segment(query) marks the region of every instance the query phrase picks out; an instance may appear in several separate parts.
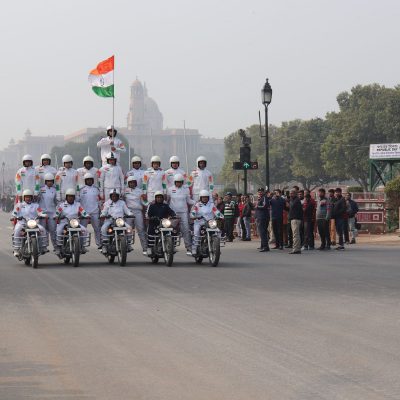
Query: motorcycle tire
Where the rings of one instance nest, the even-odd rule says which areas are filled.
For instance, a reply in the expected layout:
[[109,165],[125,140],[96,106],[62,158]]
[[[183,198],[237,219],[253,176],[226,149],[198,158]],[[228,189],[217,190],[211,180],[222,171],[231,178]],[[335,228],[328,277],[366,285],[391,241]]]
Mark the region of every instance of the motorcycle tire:
[[195,257],[195,260],[196,264],[202,264],[203,258],[204,257]]
[[120,266],[124,266],[126,265],[127,253],[127,244],[126,237],[122,236],[124,237],[119,238],[119,245],[118,258],[119,264]]
[[38,248],[38,243],[36,237],[32,237],[31,242],[32,247],[32,251],[30,261],[31,266],[36,269],[38,266],[39,253]]
[[220,251],[220,238],[217,236],[213,236],[211,239],[210,247],[211,246],[209,257],[210,264],[214,267],[218,265],[220,257],[221,252]]
[[159,258],[157,257],[151,257],[151,261],[153,264],[157,264],[159,260]]
[[74,236],[73,239],[73,249],[72,258],[74,268],[79,266],[80,256],[80,245],[79,238],[78,236]]
[[24,261],[25,265],[28,265],[26,266],[30,265],[31,261],[31,259],[29,258],[25,258]]
[[64,258],[64,263],[67,264],[71,263],[70,262],[71,257],[67,256]]
[[109,254],[108,259],[109,264],[114,264],[115,259],[115,255],[110,255]]
[[165,239],[165,247],[164,258],[165,264],[169,267],[172,265],[174,256],[174,251],[173,240],[171,236],[166,236]]

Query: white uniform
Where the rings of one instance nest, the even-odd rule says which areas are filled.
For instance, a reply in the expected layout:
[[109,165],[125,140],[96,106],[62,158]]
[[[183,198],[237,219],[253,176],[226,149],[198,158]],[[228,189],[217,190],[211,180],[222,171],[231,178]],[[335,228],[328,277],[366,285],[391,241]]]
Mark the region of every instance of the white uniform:
[[155,170],[151,167],[146,170],[143,177],[143,189],[145,194],[147,194],[147,200],[150,202],[154,201],[154,195],[156,191],[161,191],[166,195],[166,176],[165,171],[161,169]]
[[[119,199],[117,202],[114,202],[110,199],[104,203],[102,211],[100,216],[102,217],[123,218],[127,215],[128,216],[133,216],[132,212],[129,209],[124,201]],[[112,220],[108,219],[104,221],[104,222],[101,228],[101,234],[106,237],[108,227],[112,224]],[[129,230],[132,227],[127,223],[124,224]]]
[[[100,216],[99,218],[100,210],[100,190],[94,184],[90,186],[86,185],[80,189],[80,201],[81,205],[90,217],[90,221],[94,231],[96,244],[98,247],[101,245],[100,238]],[[88,223],[88,219],[84,219],[81,223],[83,226],[87,227]]]
[[87,169],[84,167],[82,167],[77,169],[78,175],[78,184],[79,188],[81,188],[86,185],[85,184],[84,180],[84,176],[86,173],[90,173],[93,175],[94,179],[94,186],[98,186],[98,173],[99,169],[95,167],[90,168],[92,169]]
[[54,218],[56,214],[57,198],[56,190],[54,186],[50,187],[45,185],[41,187],[39,195],[39,204],[40,208],[44,210],[48,217],[43,223],[51,239],[54,249],[56,246],[56,222]]
[[71,168],[61,167],[57,172],[55,179],[55,183],[57,194],[57,200],[60,202],[65,200],[65,192],[69,189],[74,189],[76,192],[76,198],[79,198],[78,175],[77,169]]
[[35,168],[37,174],[38,174],[40,182],[40,187],[41,189],[44,184],[45,186],[45,182],[44,178],[45,174],[50,173],[54,176],[56,175],[57,171],[58,170],[54,167],[50,165],[40,165]]
[[[103,138],[97,143],[97,148],[98,146],[101,150],[101,156],[102,164],[103,166],[107,165],[107,158],[106,158],[109,153],[114,153],[117,160],[117,164],[120,164],[120,154],[127,151],[126,150],[125,145],[123,144],[119,138],[115,137],[113,139],[112,138],[108,136]],[[111,145],[111,143],[112,139],[115,144]],[[112,147],[116,148],[114,149],[116,150],[112,150]]]
[[187,177],[186,173],[183,169],[178,167],[177,169],[173,169],[172,167],[165,171],[166,175],[167,189],[174,186],[175,184],[174,180],[174,176],[177,174],[181,174],[184,178],[184,184],[183,186],[187,187]]
[[[71,219],[78,219],[82,216],[83,217],[87,217],[88,215],[87,213],[78,201],[76,201],[72,204],[69,204],[66,200],[57,206],[56,213],[57,218],[58,216],[59,222],[56,232],[58,237],[62,236],[64,225],[68,222],[66,218]],[[87,230],[81,223],[80,225],[81,231],[83,235],[87,235]]]
[[39,181],[39,177],[34,167],[33,166],[29,167],[23,167],[18,170],[16,174],[15,180],[16,188],[16,194],[21,197],[24,190],[28,189],[32,191],[33,195],[36,196],[39,194],[40,186]]
[[121,195],[123,194],[124,184],[124,176],[122,170],[120,166],[108,164],[100,168],[99,173],[99,183],[100,195],[103,200],[109,200],[109,193],[114,189],[118,189]]
[[192,192],[192,196],[195,201],[199,201],[199,194],[201,190],[207,190],[211,194],[214,188],[213,177],[210,171],[206,169],[197,168],[191,172],[189,179],[189,183]]
[[143,189],[143,179],[145,171],[142,169],[136,169],[134,168],[132,169],[126,173],[125,178],[125,183],[129,176],[134,176],[137,183],[137,187],[141,189]]
[[125,190],[125,202],[127,206],[134,216],[135,217],[133,222],[131,222],[132,226],[134,225],[137,231],[144,252],[147,248],[147,241],[145,237],[145,229],[143,215],[143,207],[147,207],[147,201],[143,200],[143,190],[138,187],[134,188],[127,187]]
[[[197,218],[204,217],[206,221],[215,218],[224,218],[223,214],[218,210],[212,201],[210,201],[206,204],[199,201],[192,208],[190,214],[191,218]],[[194,234],[192,248],[192,252],[196,252],[195,238],[200,236],[200,227],[206,223],[203,219],[195,219],[194,224]]]
[[183,236],[186,249],[190,249],[191,239],[189,223],[188,214],[188,207],[195,203],[190,197],[190,193],[188,187],[181,187],[179,188],[175,186],[169,188],[167,192],[167,200],[171,209],[175,212],[180,219],[180,229]]
[[[21,220],[16,223],[14,230],[14,237],[22,237],[22,231],[26,226],[27,220],[31,219],[35,219],[39,217],[45,217],[46,215],[37,203],[31,203],[29,204],[23,201],[23,202],[16,204],[12,213],[15,218],[23,218],[26,220]],[[39,232],[39,238],[40,240],[39,247],[44,249],[47,245],[46,234],[46,230],[42,225],[38,224]]]

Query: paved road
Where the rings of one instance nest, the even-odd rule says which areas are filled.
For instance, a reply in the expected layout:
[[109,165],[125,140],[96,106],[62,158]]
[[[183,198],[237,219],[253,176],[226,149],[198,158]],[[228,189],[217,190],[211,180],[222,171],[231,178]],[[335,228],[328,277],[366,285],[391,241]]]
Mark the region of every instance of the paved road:
[[400,278],[399,249],[392,247],[353,246],[344,252],[321,253],[316,251],[294,256],[282,252],[258,253],[253,250],[257,243],[232,244],[224,250],[220,267],[198,266],[181,252],[174,267],[154,266],[141,254],[131,255],[128,267],[110,266],[94,249],[82,258],[82,266],[76,269],[60,264],[53,254],[40,258],[41,269],[33,270],[16,261],[10,254],[9,238],[10,230],[4,227],[6,219],[2,213],[0,236],[0,399],[114,399],[157,400],[342,399],[400,399]]

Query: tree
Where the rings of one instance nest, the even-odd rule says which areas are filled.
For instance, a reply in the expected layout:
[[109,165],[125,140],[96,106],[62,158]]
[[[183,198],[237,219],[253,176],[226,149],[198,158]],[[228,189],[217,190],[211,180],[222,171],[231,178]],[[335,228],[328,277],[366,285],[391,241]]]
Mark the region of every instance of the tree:
[[326,120],[328,133],[325,143],[322,147],[322,158],[325,170],[331,174],[337,175],[356,180],[366,191],[368,187],[368,171],[369,143],[388,143],[399,140],[400,126],[400,87],[388,88],[375,84],[363,86],[359,85],[352,88],[350,93],[346,92],[340,93],[337,97],[339,112],[327,113]]

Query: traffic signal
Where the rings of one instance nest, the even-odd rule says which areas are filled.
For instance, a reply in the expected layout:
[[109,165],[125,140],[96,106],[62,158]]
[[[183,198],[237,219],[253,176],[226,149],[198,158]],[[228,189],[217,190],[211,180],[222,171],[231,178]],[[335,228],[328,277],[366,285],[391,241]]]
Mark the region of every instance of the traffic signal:
[[240,162],[245,163],[250,163],[251,161],[251,148],[248,146],[243,146],[245,147],[240,147]]

